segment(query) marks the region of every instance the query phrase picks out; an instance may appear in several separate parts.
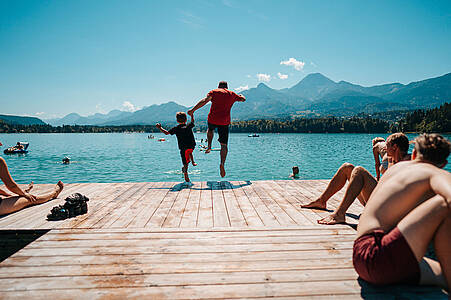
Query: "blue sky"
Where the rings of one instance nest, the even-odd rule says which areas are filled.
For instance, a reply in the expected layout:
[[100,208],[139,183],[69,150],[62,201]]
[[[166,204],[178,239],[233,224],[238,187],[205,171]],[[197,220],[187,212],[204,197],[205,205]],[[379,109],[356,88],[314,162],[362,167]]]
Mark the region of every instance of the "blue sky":
[[224,0],[160,1],[156,0],[108,1],[0,1],[0,113],[7,114],[37,116],[41,118],[61,117],[72,112],[88,115],[98,112],[105,113],[113,109],[134,110],[146,106],[173,101],[188,106],[193,105],[221,80],[228,80],[230,89],[251,88],[262,82],[276,89],[290,87],[310,73],[319,72],[336,81],[344,80],[367,86],[392,82],[407,83],[441,75],[451,72],[451,1],[276,1],[252,0],[246,1]]

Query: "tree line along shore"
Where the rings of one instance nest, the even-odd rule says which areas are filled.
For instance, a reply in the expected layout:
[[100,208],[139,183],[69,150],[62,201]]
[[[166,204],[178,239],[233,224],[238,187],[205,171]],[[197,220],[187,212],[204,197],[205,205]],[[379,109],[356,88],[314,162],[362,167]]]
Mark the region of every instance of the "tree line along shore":
[[[405,117],[397,121],[391,121],[373,116],[336,117],[332,116],[328,117],[310,118],[280,119],[266,119],[239,121],[232,122],[229,132],[242,133],[379,133],[402,132],[426,132],[451,133],[451,103],[446,103],[437,108],[425,110],[416,110],[405,114]],[[0,119],[0,133],[110,133],[139,132],[152,133],[160,131],[153,125],[102,126],[82,125],[65,125],[61,126],[41,125],[28,125],[10,124]],[[196,123],[196,130],[202,131],[206,131],[208,125],[204,122]]]

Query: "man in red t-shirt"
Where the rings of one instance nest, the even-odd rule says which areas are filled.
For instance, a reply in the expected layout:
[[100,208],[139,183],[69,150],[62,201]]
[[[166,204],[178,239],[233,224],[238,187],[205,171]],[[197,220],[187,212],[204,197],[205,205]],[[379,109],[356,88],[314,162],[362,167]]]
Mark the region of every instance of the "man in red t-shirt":
[[227,82],[221,81],[218,86],[218,88],[210,91],[207,95],[207,97],[199,101],[192,109],[188,110],[188,114],[192,116],[195,111],[210,102],[212,102],[208,118],[208,128],[207,132],[208,146],[205,153],[209,153],[211,150],[211,145],[215,128],[218,128],[219,141],[221,145],[221,149],[220,154],[221,158],[220,169],[221,178],[225,176],[225,170],[224,166],[228,150],[227,146],[230,121],[231,123],[230,111],[233,105],[236,101],[243,102],[245,101],[245,97],[228,90]]

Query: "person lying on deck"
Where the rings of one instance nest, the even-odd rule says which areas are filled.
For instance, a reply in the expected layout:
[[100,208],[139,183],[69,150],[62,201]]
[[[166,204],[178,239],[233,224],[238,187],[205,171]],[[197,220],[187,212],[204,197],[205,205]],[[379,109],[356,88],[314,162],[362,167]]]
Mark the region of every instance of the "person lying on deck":
[[[402,283],[429,285],[436,285],[446,289],[450,292],[451,278],[451,173],[442,169],[447,163],[447,158],[451,150],[451,143],[443,137],[437,134],[423,134],[416,138],[415,147],[412,154],[412,161],[402,162],[390,168],[384,175],[372,194],[360,218],[357,230],[357,238],[354,243],[353,252],[353,266],[361,278],[371,283],[380,285]],[[428,246],[432,241],[438,261],[424,257]]]
[[[338,170],[329,183],[325,191],[315,200],[305,205],[301,205],[302,208],[325,209],[328,200],[335,194],[343,188],[347,180],[349,182],[342,200],[336,210],[328,216],[318,220],[318,224],[325,224],[329,225],[345,223],[345,213],[357,197],[363,206],[365,206],[378,181],[364,168],[360,166],[355,166],[349,163],[344,163]],[[411,159],[407,153],[409,146],[409,139],[402,133],[394,133],[388,137],[386,143],[388,156],[390,161],[389,166],[401,161]]]
[[63,189],[64,185],[61,181],[58,182],[53,192],[41,195],[33,195],[29,193],[33,186],[33,182],[31,182],[27,189],[23,190],[20,188],[12,178],[10,174],[5,160],[0,156],[0,180],[4,183],[6,187],[12,194],[0,188],[0,215],[3,215],[18,211],[24,208],[29,206],[43,203],[53,199],[57,198],[59,194]]

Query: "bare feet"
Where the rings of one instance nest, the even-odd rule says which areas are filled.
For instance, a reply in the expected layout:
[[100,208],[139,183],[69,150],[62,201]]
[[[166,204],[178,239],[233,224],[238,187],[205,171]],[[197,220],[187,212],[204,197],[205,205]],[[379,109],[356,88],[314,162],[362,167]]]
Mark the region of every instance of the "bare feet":
[[205,155],[206,154],[211,152],[211,148],[207,148],[205,151]]
[[34,182],[32,181],[31,181],[27,188],[24,190],[27,194],[28,193],[32,190],[34,186]]
[[59,194],[60,194],[64,187],[64,185],[62,181],[58,181],[58,182],[55,188],[55,193],[54,198],[57,198]]
[[220,164],[220,173],[221,177],[225,177],[226,173],[225,169],[223,164]]
[[341,216],[334,214],[330,214],[330,215],[324,218],[317,220],[318,224],[324,224],[329,225],[340,224],[345,223],[345,216]]
[[308,208],[317,209],[321,209],[325,210],[326,208],[326,202],[321,200],[322,199],[318,199],[316,200],[304,205],[301,205],[301,208]]

